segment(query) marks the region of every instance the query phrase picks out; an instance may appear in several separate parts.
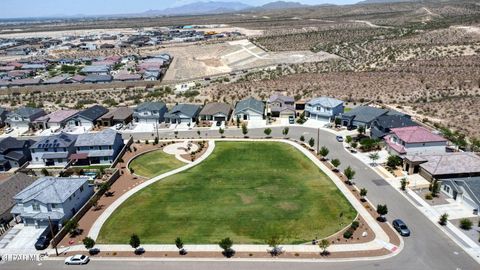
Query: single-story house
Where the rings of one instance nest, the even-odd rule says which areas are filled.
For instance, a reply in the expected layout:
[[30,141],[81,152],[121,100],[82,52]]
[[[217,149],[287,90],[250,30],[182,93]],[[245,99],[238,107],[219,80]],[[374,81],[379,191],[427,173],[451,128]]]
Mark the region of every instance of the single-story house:
[[87,130],[93,128],[91,127],[95,126],[100,117],[107,113],[108,113],[108,109],[102,106],[98,105],[95,105],[91,107],[80,112],[76,114],[67,121],[67,126],[82,126],[86,128]]
[[54,131],[56,131],[66,126],[68,119],[74,116],[78,113],[78,110],[60,110],[51,113],[47,115],[45,115],[34,120],[33,123],[37,129],[51,129]]
[[90,74],[86,76],[83,81],[85,83],[107,83],[112,81],[112,76],[107,74]]
[[30,146],[31,160],[32,158],[31,164],[33,165],[65,167],[68,163],[68,157],[75,151],[74,144],[76,140],[76,135],[69,134],[65,133],[62,133],[49,136],[41,137],[41,139]]
[[44,81],[43,83],[46,84],[61,84],[66,83],[70,80],[69,79],[71,76],[67,74],[61,74],[56,76],[55,76]]
[[13,168],[17,168],[23,165],[31,159],[30,151],[29,148],[33,141],[27,140],[19,140],[12,137],[8,137],[0,140],[0,171],[8,171]]
[[133,111],[131,108],[127,107],[118,107],[116,108],[111,110],[100,118],[101,125],[106,126],[113,126],[117,124],[123,124],[125,125],[133,121]]
[[326,97],[318,97],[320,98],[315,98],[307,102],[305,106],[305,116],[310,119],[313,119],[321,121],[327,121],[329,122],[335,119],[334,118],[343,113],[344,109],[344,102],[340,100],[334,98]]
[[198,105],[190,104],[177,104],[168,112],[164,114],[165,120],[168,123],[176,124],[185,123],[191,125],[195,123],[201,109],[202,108]]
[[366,128],[370,128],[372,122],[382,115],[385,115],[390,111],[385,109],[368,106],[358,106],[347,112],[342,113],[341,117],[342,125],[349,127],[356,127],[363,126]]
[[424,127],[418,126],[408,126],[410,127],[392,128],[390,134],[384,137],[386,144],[386,148],[389,153],[393,155],[401,156],[419,154],[440,154],[446,152],[447,140],[441,136],[434,133]]
[[39,108],[25,107],[21,107],[7,114],[7,119],[4,121],[6,122],[8,126],[16,128],[28,128],[32,127],[32,124],[34,120],[42,116],[46,115],[45,111],[44,110]]
[[123,148],[124,144],[121,134],[111,129],[106,129],[100,132],[80,134],[74,144],[76,153],[71,155],[69,159],[76,165],[106,164],[111,164]]
[[91,66],[86,66],[83,68],[82,68],[81,72],[87,74],[107,75],[110,73],[110,69],[108,66],[102,65],[89,65]]
[[291,116],[295,117],[295,105],[294,107],[295,102],[293,97],[286,96],[279,94],[274,94],[269,98],[268,103],[268,111],[272,117],[288,118]]
[[387,135],[391,133],[391,129],[396,128],[408,127],[413,126],[417,126],[418,124],[412,120],[410,116],[405,114],[403,115],[397,114],[399,115],[392,115],[386,114],[388,115],[383,115],[379,117],[372,122],[370,132],[370,136],[375,139],[383,139]]
[[123,73],[118,73],[112,78],[116,81],[135,81],[143,79],[141,78],[143,77],[139,74],[135,74],[127,73],[121,72]]
[[448,179],[441,179],[441,191],[446,194],[453,199],[469,207],[478,214],[480,207],[480,176],[473,177],[468,177]]
[[38,228],[43,228],[49,226],[49,218],[53,224],[62,224],[73,216],[90,199],[94,192],[93,186],[88,183],[88,177],[66,178],[68,177],[42,177],[34,182],[14,196],[15,204],[11,211],[17,221],[20,220],[26,226],[34,226]]
[[164,115],[168,110],[166,104],[162,102],[145,102],[140,104],[134,109],[133,116],[135,122],[144,123],[160,123],[164,122]]
[[252,97],[249,97],[238,102],[235,107],[235,117],[236,119],[245,120],[260,120],[264,119],[265,109],[265,103]]
[[231,114],[233,109],[231,105],[225,103],[221,103],[215,102],[214,103],[210,103],[206,104],[200,112],[199,115],[200,120],[209,121],[225,121],[223,122],[229,121]]
[[10,212],[15,204],[15,200],[13,198],[15,195],[34,182],[36,178],[27,175],[23,173],[17,173],[1,181],[0,182],[0,194],[2,194],[0,197],[0,225],[7,223],[12,220],[13,216]]

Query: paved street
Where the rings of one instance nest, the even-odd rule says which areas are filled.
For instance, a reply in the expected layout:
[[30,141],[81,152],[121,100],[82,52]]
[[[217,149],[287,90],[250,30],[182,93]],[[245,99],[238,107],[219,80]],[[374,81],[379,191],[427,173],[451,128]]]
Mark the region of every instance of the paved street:
[[[306,269],[395,269],[401,270],[408,269],[462,270],[479,269],[479,265],[403,197],[370,168],[344,150],[343,146],[335,140],[335,135],[326,131],[319,131],[320,146],[326,145],[330,150],[329,158],[338,158],[342,162],[341,169],[349,165],[356,171],[355,181],[359,187],[364,187],[368,189],[368,198],[375,205],[379,203],[387,203],[389,211],[387,217],[390,221],[396,218],[402,218],[408,225],[412,231],[412,236],[405,239],[405,248],[399,255],[389,259],[373,261],[341,262],[279,262],[272,258],[272,262],[225,262],[221,261],[209,262],[174,262],[146,261],[142,262],[122,261],[93,261],[82,269],[131,269],[139,265],[147,269],[203,269],[208,270],[223,269],[265,269],[288,270],[293,269],[297,270]],[[45,261],[40,264],[31,262],[21,263],[9,263],[0,265],[0,269],[70,269],[58,261]],[[302,134],[307,142],[311,138],[317,139],[317,130],[303,127],[291,127],[288,137],[298,139]],[[178,132],[178,138],[198,138],[196,131]],[[258,137],[264,137],[263,129],[248,130],[251,138]],[[225,130],[225,136],[242,136],[240,130]],[[218,131],[201,131],[202,138],[208,135],[218,137]],[[282,128],[272,128],[272,137],[282,137],[281,132]],[[136,134],[134,139],[154,138],[151,133],[145,134]],[[160,133],[160,138],[174,138],[174,132]]]

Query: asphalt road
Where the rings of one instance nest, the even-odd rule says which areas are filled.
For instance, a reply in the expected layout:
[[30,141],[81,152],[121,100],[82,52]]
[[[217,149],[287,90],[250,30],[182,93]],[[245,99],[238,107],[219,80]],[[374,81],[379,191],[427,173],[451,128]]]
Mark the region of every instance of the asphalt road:
[[[320,146],[326,145],[330,151],[329,158],[337,158],[342,162],[341,169],[349,165],[356,171],[355,181],[358,186],[367,188],[368,192],[367,198],[374,204],[387,204],[389,211],[387,218],[391,220],[401,218],[407,223],[412,232],[412,236],[405,239],[405,247],[401,253],[389,259],[370,261],[342,262],[281,262],[277,261],[267,262],[225,262],[221,261],[199,262],[180,261],[176,262],[146,261],[93,261],[81,268],[90,269],[112,269],[116,270],[129,269],[140,266],[146,269],[197,269],[201,270],[230,269],[244,269],[248,270],[263,269],[287,270],[316,269],[345,269],[368,270],[374,269],[411,270],[471,270],[480,269],[477,263],[433,224],[386,182],[382,183],[381,178],[370,168],[344,150],[342,144],[337,142],[334,135],[326,131],[319,131]],[[68,267],[59,261],[45,261],[40,264],[31,262],[0,264],[0,269],[68,269],[73,266]],[[302,127],[291,127],[288,136],[297,139],[303,135],[306,141],[313,137],[317,141],[317,129]],[[178,132],[178,138],[200,138],[196,131]],[[249,130],[249,138],[264,137],[263,129]],[[242,137],[240,130],[226,130],[224,134],[228,137],[233,136]],[[213,136],[219,137],[218,131],[201,131],[201,137]],[[150,132],[143,134],[135,134],[134,139],[154,138]],[[284,137],[281,133],[282,128],[272,128],[272,137]],[[160,138],[174,138],[175,134],[171,132],[160,134]]]

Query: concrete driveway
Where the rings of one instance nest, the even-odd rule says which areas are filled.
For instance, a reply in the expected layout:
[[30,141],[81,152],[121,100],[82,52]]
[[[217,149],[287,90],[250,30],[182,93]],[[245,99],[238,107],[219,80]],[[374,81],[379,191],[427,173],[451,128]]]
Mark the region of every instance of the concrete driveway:
[[260,120],[248,120],[248,122],[247,126],[249,129],[258,128],[262,128],[266,127],[266,120],[262,120],[264,119]]
[[22,224],[18,224],[9,230],[9,231],[0,241],[0,249],[0,253],[29,254],[37,252],[34,246],[38,238],[45,229],[46,228],[42,228],[38,229],[33,226],[25,226]]

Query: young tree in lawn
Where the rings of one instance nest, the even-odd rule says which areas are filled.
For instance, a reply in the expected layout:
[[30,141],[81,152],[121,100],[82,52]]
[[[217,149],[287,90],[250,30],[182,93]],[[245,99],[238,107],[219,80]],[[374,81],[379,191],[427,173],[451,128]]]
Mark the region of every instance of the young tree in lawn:
[[315,140],[312,138],[310,138],[309,142],[308,142],[310,147],[314,147],[315,143]]
[[222,254],[226,257],[228,258],[233,256],[235,252],[231,247],[233,246],[233,241],[229,238],[228,237],[223,239],[219,242],[219,245],[223,250]]
[[385,216],[388,212],[388,209],[386,204],[384,205],[379,204],[378,206],[377,204],[377,213],[380,215],[379,220],[380,221],[384,222],[386,220]]
[[264,133],[267,137],[267,139],[270,135],[272,131],[270,128],[266,128],[265,130],[264,128]]
[[244,123],[243,122],[241,126],[242,132],[242,133],[245,137],[248,133],[248,129],[246,124]]
[[322,251],[321,254],[321,255],[325,256],[330,254],[329,253],[327,250],[330,245],[330,243],[327,239],[323,239],[319,242],[319,246]]
[[344,175],[345,175],[347,179],[347,183],[351,185],[352,183],[352,181],[356,173],[349,165],[344,171]]
[[282,131],[282,134],[286,137],[288,135],[289,131],[289,127],[285,127]]
[[93,238],[87,237],[82,240],[84,241],[82,241],[86,249],[90,249],[94,247],[95,245],[95,240],[91,239]]
[[319,153],[322,157],[322,160],[326,160],[328,158],[326,158],[329,153],[329,149],[327,147],[323,146],[320,149]]
[[175,244],[176,246],[179,250],[179,254],[181,255],[185,255],[187,253],[185,249],[184,248],[184,244],[181,238],[179,237],[178,236],[175,240]]
[[367,190],[366,188],[361,188],[360,191],[361,200],[364,201],[365,201],[365,196],[366,196],[368,191]]
[[137,249],[140,245],[141,244],[139,236],[136,234],[132,234],[130,238],[129,244],[130,244],[132,248]]
[[332,159],[331,162],[332,166],[334,166],[334,171],[338,172],[336,171],[338,171],[338,167],[342,164],[341,163],[339,159]]
[[375,165],[376,165],[376,162],[380,157],[378,153],[379,152],[375,152],[370,154],[369,153],[369,157],[372,161],[372,164]]

